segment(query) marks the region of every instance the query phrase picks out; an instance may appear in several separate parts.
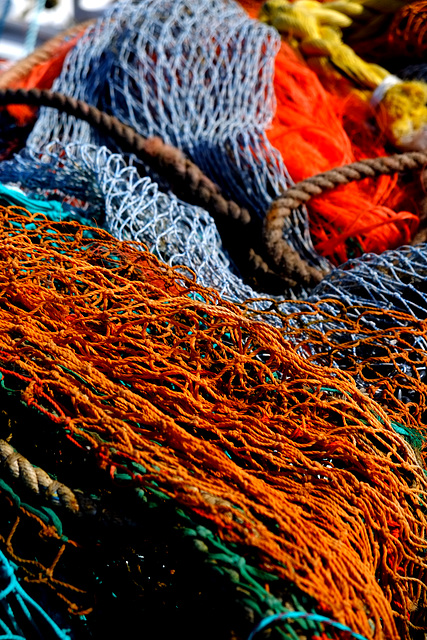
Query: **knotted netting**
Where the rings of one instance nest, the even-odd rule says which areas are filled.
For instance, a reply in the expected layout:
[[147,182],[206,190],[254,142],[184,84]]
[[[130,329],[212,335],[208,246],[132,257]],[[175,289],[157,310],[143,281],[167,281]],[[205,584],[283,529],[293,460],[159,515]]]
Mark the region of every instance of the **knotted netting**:
[[[33,453],[33,464],[49,461],[50,467],[76,481],[76,469],[81,469],[80,491],[97,476],[97,490],[107,502],[105,519],[118,508],[129,521],[138,517],[152,500],[171,505],[194,523],[195,534],[230,578],[232,552],[242,559],[234,579],[236,599],[245,599],[238,588],[247,563],[246,583],[265,581],[274,599],[257,594],[260,611],[305,610],[325,614],[368,638],[409,638],[411,624],[422,624],[425,615],[426,479],[421,462],[424,430],[409,408],[403,416],[401,403],[378,403],[370,392],[360,391],[353,376],[342,369],[300,353],[311,326],[305,322],[298,345],[268,324],[251,319],[238,308],[184,274],[184,268],[170,268],[148,252],[116,240],[105,232],[73,223],[59,223],[11,209],[2,209],[1,240],[0,367],[3,391],[46,421],[35,440],[28,441],[28,420],[14,423],[9,444]],[[102,564],[66,561],[68,551],[90,555],[93,546],[70,524],[59,533],[50,507],[51,533],[57,552],[31,558],[34,548],[14,515],[4,519],[0,536],[34,581],[42,579],[72,608],[91,586],[90,572],[98,571],[97,582],[108,581]],[[424,324],[408,314],[395,314],[407,322],[401,338],[425,331]],[[352,336],[361,322],[341,305],[341,322]],[[365,333],[386,346],[390,334],[368,323]],[[414,378],[421,402],[424,407],[425,384]],[[113,542],[126,556],[126,544],[117,532]],[[370,310],[371,316],[392,317],[391,311]],[[326,345],[330,335],[318,331],[317,343]],[[126,490],[133,490],[133,501],[116,498]],[[55,501],[62,491],[57,485],[47,492]],[[314,321],[322,311],[320,303],[312,305]],[[1,494],[17,510],[11,492]],[[54,463],[50,453],[54,440],[58,445]],[[390,392],[384,377],[375,384]],[[39,510],[30,514],[41,528]],[[296,335],[297,316],[289,325]],[[284,637],[296,637],[285,626]],[[64,579],[69,570],[75,582]],[[348,344],[332,346],[338,352]],[[311,343],[316,336],[314,322]]]
[[334,269],[312,292],[306,301],[296,302],[273,300],[268,312],[258,308],[258,317],[268,321],[276,314],[280,319],[281,332],[296,346],[299,353],[320,365],[334,366],[350,373],[359,388],[385,407],[392,407],[399,414],[400,432],[418,447],[424,448],[417,436],[413,442],[404,424],[425,425],[425,393],[427,344],[425,330],[427,303],[426,280],[426,243],[385,252],[381,255],[367,254]]
[[76,218],[96,226],[103,226],[120,240],[135,240],[143,243],[162,260],[171,265],[183,265],[193,270],[200,285],[215,287],[222,296],[229,300],[241,302],[248,298],[256,298],[256,292],[243,282],[234,268],[224,250],[213,218],[203,209],[180,201],[173,195],[162,192],[149,176],[140,177],[135,167],[129,166],[122,155],[90,144],[69,144],[64,146],[57,142],[46,146],[42,157],[29,148],[14,160],[0,163],[0,179],[5,183],[19,184],[25,193],[39,199],[41,211],[46,199],[57,203],[61,210],[55,218],[64,220]]
[[[54,89],[85,101],[115,115],[146,137],[157,135],[164,141],[182,149],[231,196],[263,214],[272,195],[286,188],[288,181],[280,155],[267,141],[265,130],[274,113],[273,64],[280,40],[275,31],[249,18],[242,8],[234,1],[218,0],[194,3],[183,0],[151,0],[143,3],[127,0],[117,3],[81,38],[68,57],[61,74],[54,84]],[[85,123],[50,110],[45,111],[33,131],[28,143],[37,149],[58,138],[65,142],[100,142],[100,136]]]
[[427,264],[426,243],[413,246],[404,246],[396,250],[389,250],[379,255],[371,254],[366,254],[355,260],[351,260],[340,267],[335,269],[314,289],[309,298],[313,301],[324,298],[336,298],[349,306],[357,304],[401,311],[411,314],[420,319],[425,319],[427,308]]
[[[426,625],[426,524],[425,433],[426,409],[425,244],[352,261],[334,271],[303,301],[259,298],[238,276],[221,245],[213,220],[205,211],[160,191],[148,167],[130,167],[122,155],[99,145],[109,142],[82,122],[45,109],[25,151],[0,167],[0,180],[17,184],[34,200],[54,202],[54,219],[2,207],[0,221],[0,435],[0,542],[22,583],[77,639],[129,634],[137,627],[167,638],[183,628],[189,637],[245,639],[263,617],[278,615],[272,637],[291,639],[349,637],[407,639]],[[288,183],[285,168],[263,134],[272,108],[271,65],[276,36],[267,28],[249,20],[233,2],[153,2],[121,2],[88,32],[70,56],[56,87],[112,112],[147,136],[155,134],[181,148],[232,197],[260,216]],[[291,245],[316,264],[303,210],[292,213],[285,234]],[[353,633],[325,624],[322,615],[351,628]],[[290,612],[306,616],[296,624],[285,618]],[[144,242],[148,247],[117,242],[103,227],[120,240]]]
[[[271,122],[275,107],[273,82],[274,58],[281,40],[274,30],[250,18],[234,0],[217,0],[194,3],[183,0],[152,0],[140,4],[126,0],[118,3],[81,38],[67,58],[62,73],[53,86],[55,90],[83,100],[117,117],[144,136],[158,135],[163,141],[181,149],[220,187],[224,194],[248,209],[257,217],[264,216],[272,200],[286,189],[290,181],[280,155],[268,141],[265,131]],[[52,141],[80,143],[111,144],[110,140],[83,122],[50,109],[43,109],[28,142],[28,148],[34,153],[42,153]],[[285,226],[285,235],[290,244],[305,259],[328,270],[328,261],[315,254],[310,236],[306,211],[298,209],[293,212]],[[25,153],[20,164],[21,180],[25,181]],[[149,171],[156,182],[160,179],[150,168],[139,166],[139,172]],[[138,220],[132,223],[134,233],[138,233]]]

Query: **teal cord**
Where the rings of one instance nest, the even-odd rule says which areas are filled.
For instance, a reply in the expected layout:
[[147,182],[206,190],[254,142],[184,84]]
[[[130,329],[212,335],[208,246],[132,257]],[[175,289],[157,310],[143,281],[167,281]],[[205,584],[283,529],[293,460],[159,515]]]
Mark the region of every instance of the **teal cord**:
[[[90,219],[78,213],[71,208],[59,201],[53,200],[40,200],[36,198],[27,196],[26,194],[15,188],[6,186],[0,183],[0,205],[21,207],[30,213],[46,215],[52,222],[78,222],[87,226],[93,226],[94,222]],[[34,223],[30,223],[26,225],[26,230],[32,230],[36,228]]]
[[293,612],[283,613],[272,615],[265,618],[258,624],[248,637],[248,640],[254,640],[256,634],[271,625],[281,621],[291,620],[308,619],[321,623],[325,623],[339,630],[349,633],[356,640],[367,640],[367,638],[359,634],[352,631],[349,627],[323,616],[313,613],[297,612]]
[[56,221],[61,221],[64,214],[64,211],[61,203],[56,201],[44,201],[31,198],[22,193],[18,190],[13,188],[7,187],[0,183],[0,204],[3,200],[8,205],[14,205],[22,207],[31,213],[41,213],[47,215]]
[[[6,601],[7,596],[14,595],[21,611],[27,619],[37,631],[37,624],[30,611],[36,612],[43,620],[47,625],[52,633],[48,636],[54,640],[70,640],[69,634],[59,628],[53,620],[48,615],[25,591],[18,582],[11,564],[0,550],[0,584],[8,583],[0,592],[0,602],[3,606],[4,611],[10,619],[10,624],[19,631],[19,627],[10,603]],[[15,638],[22,640],[23,636],[13,634],[3,620],[1,626],[7,632],[0,636],[0,640],[15,640]]]

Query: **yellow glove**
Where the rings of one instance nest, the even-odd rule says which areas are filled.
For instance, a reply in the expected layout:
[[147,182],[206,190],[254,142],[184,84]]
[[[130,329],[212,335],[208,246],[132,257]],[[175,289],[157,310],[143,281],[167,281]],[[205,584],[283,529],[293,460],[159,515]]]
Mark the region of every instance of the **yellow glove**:
[[389,11],[392,4],[396,9],[406,3],[401,0],[355,0],[348,2],[341,0],[334,2],[321,3],[314,0],[297,0],[292,3],[286,0],[268,0],[261,9],[260,20],[274,26],[291,45],[299,49],[309,64],[317,70],[336,75],[338,71],[344,77],[351,80],[357,89],[365,91],[376,113],[378,124],[390,142],[399,149],[410,150],[423,150],[427,148],[427,86],[424,82],[401,81],[379,65],[366,62],[355,53],[352,48],[343,43],[341,29],[351,26],[354,18],[361,15],[369,8],[379,9],[386,2]]

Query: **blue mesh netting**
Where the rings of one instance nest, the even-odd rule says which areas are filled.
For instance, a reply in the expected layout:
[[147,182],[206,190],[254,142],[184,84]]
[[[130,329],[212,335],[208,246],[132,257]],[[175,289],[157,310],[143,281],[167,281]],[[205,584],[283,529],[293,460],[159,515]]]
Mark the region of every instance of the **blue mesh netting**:
[[[157,135],[167,142],[182,149],[233,198],[263,213],[271,196],[286,188],[288,181],[280,154],[271,147],[264,132],[272,117],[274,106],[274,94],[272,80],[274,56],[278,49],[279,37],[275,31],[249,18],[236,3],[223,0],[204,0],[196,3],[189,0],[151,0],[135,3],[128,0],[116,4],[97,24],[91,27],[69,55],[61,75],[53,87],[57,90],[84,100],[118,117],[145,136]],[[64,141],[99,142],[100,138],[87,124],[51,110],[45,110],[28,142],[37,150],[56,137]]]
[[[278,46],[278,36],[273,30],[249,18],[233,0],[216,0],[194,3],[189,0],[150,0],[144,2],[120,1],[87,32],[70,54],[55,89],[83,99],[113,113],[145,135],[160,135],[164,140],[181,148],[233,198],[262,214],[274,195],[285,189],[289,181],[279,154],[270,145],[265,135],[274,107],[272,77],[274,56]],[[0,180],[20,183],[32,193],[68,200],[75,198],[81,201],[83,215],[106,226],[119,239],[139,239],[166,262],[188,266],[194,270],[200,283],[217,288],[224,297],[238,302],[257,295],[238,278],[223,250],[213,222],[207,213],[161,192],[150,178],[141,176],[119,155],[93,145],[101,141],[98,134],[86,123],[44,108],[25,149],[14,161],[0,164]],[[417,314],[423,314],[423,249],[407,248],[377,256],[369,255],[335,270],[311,293],[310,302],[334,296],[347,304],[373,304]],[[288,240],[306,258],[312,250],[304,212],[298,209],[285,232]],[[265,309],[269,304],[257,302],[255,309]],[[292,291],[283,291],[283,298],[294,297]],[[281,308],[292,309],[286,302]]]
[[214,222],[210,215],[203,209],[180,202],[174,196],[161,192],[156,184],[147,176],[141,178],[135,168],[127,165],[123,157],[108,150],[91,145],[53,143],[46,146],[42,158],[29,149],[12,161],[0,163],[0,181],[21,184],[27,193],[42,199],[50,198],[62,202],[69,219],[76,215],[87,220],[87,224],[101,224],[120,239],[136,240],[142,242],[161,259],[172,265],[183,265],[192,269],[201,284],[215,287],[227,300],[240,301],[256,296],[255,292],[234,273],[228,259],[221,246],[221,241]]
[[420,64],[411,65],[399,71],[399,76],[405,79],[414,80],[418,80],[427,81],[427,64],[422,63]]
[[[239,5],[232,0],[149,0],[141,3],[125,0],[116,4],[105,16],[89,29],[67,58],[62,74],[55,82],[53,89],[86,101],[116,116],[145,136],[158,135],[165,141],[184,150],[205,173],[220,185],[225,194],[262,217],[273,198],[285,190],[290,182],[280,154],[269,143],[265,131],[271,122],[275,107],[273,80],[274,60],[280,40],[276,31],[248,17]],[[53,141],[104,144],[111,144],[85,123],[50,109],[43,109],[28,143],[29,148],[37,152]],[[327,268],[327,261],[315,253],[309,233],[306,210],[296,210],[289,219],[285,231],[286,239],[299,253],[314,264]]]
[[385,309],[392,309],[411,314],[420,319],[427,318],[427,247],[425,243],[414,246],[404,246],[396,250],[389,250],[380,255],[372,254],[366,254],[335,269],[317,286],[309,297],[310,301],[328,298],[337,298],[347,305],[370,305]]

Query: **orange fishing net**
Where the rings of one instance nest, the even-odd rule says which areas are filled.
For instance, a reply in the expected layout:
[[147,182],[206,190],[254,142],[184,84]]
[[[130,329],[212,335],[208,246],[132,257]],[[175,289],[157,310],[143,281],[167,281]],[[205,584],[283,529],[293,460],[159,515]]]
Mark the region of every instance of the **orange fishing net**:
[[[1,208],[0,237],[0,365],[3,386],[49,418],[81,452],[89,450],[101,469],[106,470],[114,481],[142,489],[146,493],[172,498],[177,505],[206,520],[226,543],[235,543],[263,569],[290,582],[317,601],[317,609],[370,638],[410,638],[410,624],[424,615],[426,571],[426,480],[419,454],[395,426],[403,414],[392,402],[388,408],[359,389],[352,375],[336,367],[334,346],[327,362],[310,361],[302,340],[284,338],[285,333],[245,315],[237,306],[222,301],[214,291],[198,286],[187,270],[167,267],[139,246],[117,242],[104,231],[84,228],[72,223],[51,223],[41,216],[23,216],[19,210]],[[415,418],[407,421],[404,431],[420,440],[422,433]],[[329,335],[316,333],[317,343],[328,345]],[[406,330],[405,336],[425,327],[414,322]],[[307,307],[297,317],[306,324]],[[312,308],[314,326],[319,306]],[[335,316],[346,318],[344,307]]]
[[65,535],[56,525],[60,521],[50,509],[39,510],[22,500],[5,481],[0,480],[0,505],[2,516],[0,531],[0,540],[2,547],[20,568],[19,578],[28,585],[46,588],[54,592],[59,600],[58,604],[66,605],[70,612],[81,614],[88,613],[93,605],[93,597],[87,592],[88,578],[84,570],[76,573],[75,568],[69,571],[75,561],[80,562],[83,556],[87,556],[76,542]]

